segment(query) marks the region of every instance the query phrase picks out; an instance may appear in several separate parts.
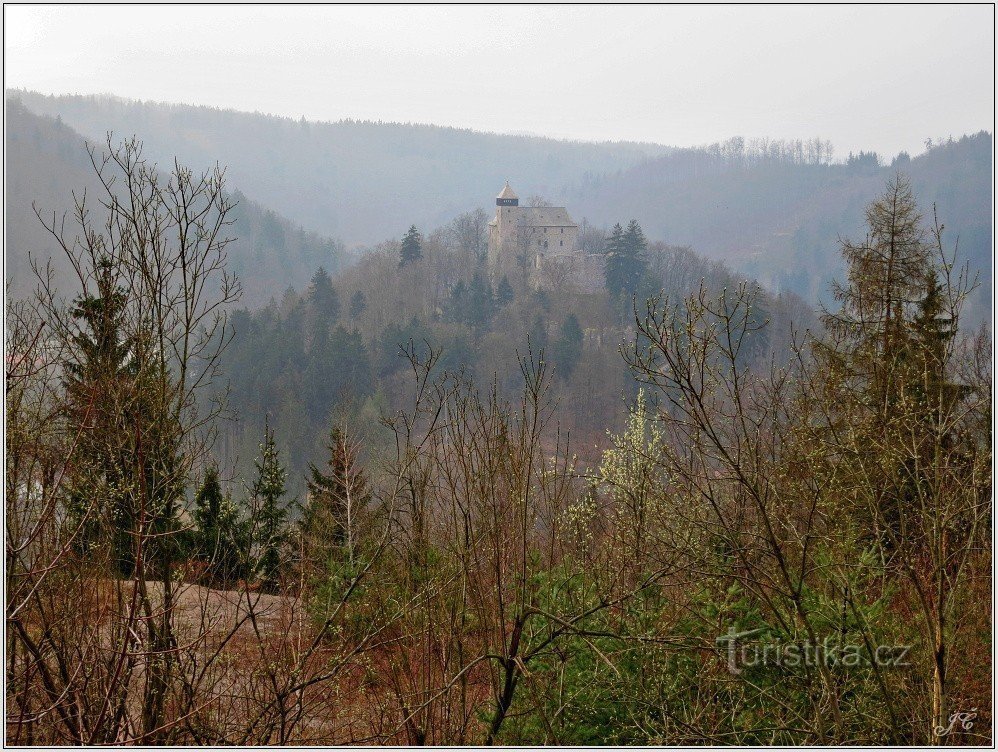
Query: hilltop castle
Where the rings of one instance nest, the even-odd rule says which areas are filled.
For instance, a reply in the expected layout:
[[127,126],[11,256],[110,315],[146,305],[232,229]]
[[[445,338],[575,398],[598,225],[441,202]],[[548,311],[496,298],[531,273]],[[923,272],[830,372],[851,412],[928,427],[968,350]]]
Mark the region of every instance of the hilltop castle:
[[565,207],[536,206],[520,206],[518,197],[507,182],[496,198],[496,215],[489,223],[488,248],[489,271],[494,285],[504,276],[512,280],[519,279],[538,289],[548,289],[566,284],[585,292],[595,292],[604,286],[603,256],[596,254],[586,254],[578,248],[579,227],[570,217]]

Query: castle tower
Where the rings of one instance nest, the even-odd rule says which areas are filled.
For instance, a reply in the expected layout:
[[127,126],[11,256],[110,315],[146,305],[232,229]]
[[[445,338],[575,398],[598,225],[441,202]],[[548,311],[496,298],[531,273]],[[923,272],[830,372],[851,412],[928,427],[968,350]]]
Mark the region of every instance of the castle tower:
[[512,189],[507,181],[503,189],[498,195],[496,199],[496,206],[518,206],[518,197]]

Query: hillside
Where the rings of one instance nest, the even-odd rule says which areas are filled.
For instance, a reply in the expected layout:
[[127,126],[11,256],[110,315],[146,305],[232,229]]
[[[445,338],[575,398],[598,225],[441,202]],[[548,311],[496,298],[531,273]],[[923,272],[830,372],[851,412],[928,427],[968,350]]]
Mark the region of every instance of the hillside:
[[229,167],[231,180],[255,199],[311,229],[343,239],[347,244],[371,244],[400,235],[413,221],[421,226],[436,226],[479,203],[483,208],[506,179],[514,180],[525,197],[533,193],[561,199],[585,181],[669,152],[667,147],[649,144],[593,144],[524,136],[498,135],[438,126],[346,121],[319,123],[205,107],[128,101],[112,97],[44,96],[34,92],[7,92],[34,112],[59,117],[89,138],[101,139],[109,129],[121,134],[138,134],[158,158],[178,157],[192,165],[211,165],[217,160]]
[[45,96],[31,91],[8,92],[34,112],[57,116],[89,138],[102,138],[108,130],[143,137],[150,154],[162,160],[177,156],[191,165],[226,164],[231,182],[249,196],[303,226],[339,238],[351,246],[369,246],[400,234],[412,223],[424,229],[442,225],[465,210],[488,207],[496,189],[509,179],[524,198],[535,194],[568,206],[574,218],[599,226],[635,216],[651,237],[721,260],[776,289],[789,289],[813,301],[826,297],[830,280],[842,272],[837,239],[859,235],[864,207],[897,169],[909,173],[923,205],[937,204],[940,217],[960,238],[962,253],[984,277],[982,287],[973,304],[979,318],[988,305],[991,282],[991,134],[982,133],[935,145],[914,159],[902,154],[891,163],[872,154],[835,155],[827,142],[745,141],[739,138],[699,149],[678,149],[648,144],[595,144],[483,133],[435,126],[365,122],[316,123],[212,108],[128,101],[109,96]]
[[571,199],[577,214],[602,221],[606,216],[636,216],[651,236],[673,244],[688,245],[710,258],[720,258],[777,289],[790,289],[813,301],[826,295],[829,280],[842,272],[837,242],[840,237],[857,239],[862,233],[863,208],[897,170],[908,174],[923,206],[936,204],[940,219],[960,240],[961,256],[983,273],[983,291],[991,287],[991,185],[992,135],[983,132],[935,145],[914,159],[902,154],[890,164],[881,164],[873,154],[846,156],[844,163],[802,159],[796,142],[758,142],[746,145],[740,138],[701,149],[679,151],[593,181]]
[[[99,186],[86,147],[86,140],[62,120],[33,114],[15,99],[7,99],[6,106],[7,201],[5,222],[7,279],[14,297],[25,296],[34,288],[34,276],[29,265],[29,255],[43,260],[52,256],[57,282],[65,284],[67,267],[52,238],[36,216],[33,204],[47,220],[72,210],[73,191],[97,198]],[[319,265],[333,272],[338,271],[348,258],[340,243],[306,230],[242,194],[234,181],[228,180],[236,205],[231,233],[236,239],[229,247],[229,269],[238,275],[243,284],[244,302],[253,307],[262,305],[289,285],[303,286]],[[170,164],[171,160],[156,157],[147,151],[147,155],[160,164]]]

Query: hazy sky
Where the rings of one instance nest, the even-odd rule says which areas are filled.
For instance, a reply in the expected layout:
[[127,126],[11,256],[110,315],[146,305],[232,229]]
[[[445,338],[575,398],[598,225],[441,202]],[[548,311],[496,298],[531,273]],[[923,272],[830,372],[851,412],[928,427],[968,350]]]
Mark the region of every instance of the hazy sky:
[[5,6],[5,85],[51,93],[110,93],[132,98],[203,104],[322,120],[347,118],[418,122],[591,140],[643,140],[675,145],[703,144],[736,135],[831,138],[838,154],[872,148],[889,157],[899,151],[921,152],[925,139],[994,128],[994,9],[981,6],[782,7],[267,7]]

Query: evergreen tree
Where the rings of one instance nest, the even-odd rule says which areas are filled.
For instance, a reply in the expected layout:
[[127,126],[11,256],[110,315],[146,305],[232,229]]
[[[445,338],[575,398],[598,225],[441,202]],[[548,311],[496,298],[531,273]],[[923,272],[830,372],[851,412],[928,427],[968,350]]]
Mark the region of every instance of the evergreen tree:
[[605,255],[609,256],[619,251],[622,245],[623,239],[623,229],[618,222],[612,229],[611,233],[604,241],[601,248],[601,252]]
[[483,332],[490,323],[494,314],[495,306],[491,288],[481,272],[475,272],[468,290],[467,311],[468,311],[467,322],[476,332]]
[[505,274],[500,281],[496,293],[496,302],[499,307],[504,307],[514,300],[515,295],[514,290]]
[[302,528],[306,543],[313,558],[325,562],[337,550],[345,547],[347,558],[352,558],[355,531],[358,519],[365,509],[369,500],[366,478],[357,461],[357,450],[339,427],[334,427],[330,433],[328,472],[324,473],[310,462],[306,480],[308,499],[302,522]]
[[286,493],[287,472],[280,460],[273,433],[268,424],[265,428],[265,441],[260,445],[261,457],[255,461],[257,476],[250,489],[251,526],[253,546],[255,550],[255,572],[265,589],[272,591],[276,589],[282,563],[283,549],[288,539],[288,514],[292,502],[282,500]]
[[575,314],[569,314],[561,325],[558,339],[554,342],[553,353],[554,361],[562,377],[569,378],[577,365],[581,352],[584,339],[584,333]]
[[607,245],[606,272],[606,285],[611,294],[625,294],[629,299],[637,293],[647,270],[647,262],[645,254],[647,243],[642,230],[636,220],[631,220],[626,231],[621,233],[619,224],[615,226]]
[[422,258],[422,239],[415,225],[412,225],[403,238],[401,243],[400,258],[400,262],[399,266],[403,267]]
[[195,498],[194,518],[197,525],[196,546],[197,556],[208,564],[205,580],[211,587],[227,586],[239,578],[241,571],[242,536],[237,511],[230,497],[223,496],[217,467],[211,465],[205,472],[204,478]]
[[127,558],[130,546],[126,532],[133,526],[128,499],[127,429],[121,418],[120,403],[128,400],[136,379],[136,362],[131,357],[131,343],[122,331],[126,295],[115,279],[110,261],[104,261],[96,272],[96,294],[84,293],[74,301],[69,313],[80,328],[73,334],[71,355],[64,364],[67,401],[66,412],[70,429],[80,437],[68,480],[70,513],[75,525],[82,526],[76,544],[81,551],[88,552],[110,539],[111,555],[119,563]]
[[351,319],[356,319],[363,313],[367,306],[366,297],[362,290],[358,290],[351,296],[350,305],[350,313]]
[[463,279],[459,279],[455,284],[451,290],[448,297],[446,314],[448,319],[453,322],[464,322],[467,317],[467,287]]
[[95,269],[96,292],[85,292],[76,299],[69,313],[76,329],[70,336],[69,355],[63,364],[67,402],[65,410],[69,425],[78,439],[67,483],[69,514],[82,527],[75,543],[81,551],[107,553],[119,574],[130,576],[135,562],[135,542],[139,532],[155,534],[144,555],[152,571],[162,567],[176,543],[176,501],[182,493],[177,465],[176,416],[162,407],[172,385],[167,366],[155,355],[149,334],[141,330],[126,335],[127,293],[118,283],[112,263],[105,259]]
[[541,352],[546,349],[548,344],[547,327],[544,318],[538,313],[534,318],[528,336],[529,345],[532,352],[536,354]]
[[309,292],[309,302],[318,319],[328,325],[335,322],[339,315],[339,299],[330,276],[321,265],[312,277]]

